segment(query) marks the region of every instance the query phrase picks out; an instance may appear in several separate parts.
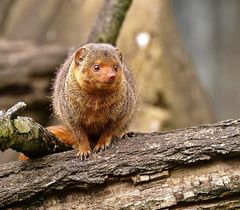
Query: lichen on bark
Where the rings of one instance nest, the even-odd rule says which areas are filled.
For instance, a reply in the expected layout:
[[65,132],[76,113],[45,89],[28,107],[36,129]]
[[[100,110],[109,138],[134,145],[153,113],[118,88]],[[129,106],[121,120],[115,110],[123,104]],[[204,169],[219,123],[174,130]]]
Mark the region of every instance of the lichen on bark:
[[15,150],[24,154],[29,157],[36,157],[63,151],[70,150],[72,146],[66,145],[54,136],[46,129],[31,119],[32,118],[16,116],[25,108],[26,104],[22,102],[20,102],[9,109],[6,113],[2,112],[0,116],[0,150],[4,151],[9,148]]

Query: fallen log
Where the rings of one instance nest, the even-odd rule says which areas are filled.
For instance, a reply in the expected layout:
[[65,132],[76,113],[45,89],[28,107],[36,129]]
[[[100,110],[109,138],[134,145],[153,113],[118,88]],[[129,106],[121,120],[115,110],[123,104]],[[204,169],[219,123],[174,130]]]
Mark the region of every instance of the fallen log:
[[175,209],[217,208],[222,209],[240,207],[240,133],[240,120],[229,120],[213,124],[205,125],[166,132],[144,133],[132,133],[125,136],[121,139],[115,139],[113,143],[108,150],[98,154],[94,153],[88,160],[82,161],[76,157],[76,151],[69,151],[50,155],[40,158],[22,162],[18,161],[0,165],[0,208],[40,208],[54,207],[58,209],[162,209],[170,208]]

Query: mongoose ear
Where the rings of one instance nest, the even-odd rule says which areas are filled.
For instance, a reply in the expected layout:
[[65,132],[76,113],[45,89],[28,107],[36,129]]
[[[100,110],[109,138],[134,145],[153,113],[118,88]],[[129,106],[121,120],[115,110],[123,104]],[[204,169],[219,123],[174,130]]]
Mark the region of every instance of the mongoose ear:
[[122,53],[120,49],[119,48],[115,48],[121,62],[123,58],[122,57]]
[[77,65],[81,65],[80,64],[83,60],[85,57],[87,53],[87,49],[83,47],[79,48],[75,53],[74,60],[75,58],[75,62]]

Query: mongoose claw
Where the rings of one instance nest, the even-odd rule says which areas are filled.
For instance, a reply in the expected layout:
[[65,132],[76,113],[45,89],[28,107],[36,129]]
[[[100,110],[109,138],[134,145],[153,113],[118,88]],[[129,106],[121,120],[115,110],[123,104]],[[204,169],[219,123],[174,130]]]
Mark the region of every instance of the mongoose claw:
[[107,146],[108,145],[101,144],[103,145],[97,144],[94,149],[95,152],[101,152],[105,150],[106,150]]
[[89,151],[79,151],[76,156],[76,157],[80,157],[81,160],[85,160],[89,157],[91,156],[91,150],[87,150]]
[[106,148],[110,145],[111,141],[112,136],[111,138],[111,136],[107,136],[107,137],[102,136],[102,138],[101,136],[97,144],[94,149],[95,152],[100,152],[106,150]]

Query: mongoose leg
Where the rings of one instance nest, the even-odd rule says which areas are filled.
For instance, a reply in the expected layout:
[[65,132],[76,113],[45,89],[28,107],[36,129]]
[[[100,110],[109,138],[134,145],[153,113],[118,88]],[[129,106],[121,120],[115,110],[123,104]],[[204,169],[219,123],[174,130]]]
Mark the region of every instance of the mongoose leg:
[[104,133],[104,134],[101,135],[96,146],[95,145],[94,151],[96,151],[96,152],[105,150],[110,144],[112,139],[112,135]]
[[90,145],[88,137],[86,132],[82,131],[80,131],[82,132],[78,135],[77,140],[78,149],[79,151],[76,156],[81,158],[81,160],[87,159],[90,155],[92,151]]

